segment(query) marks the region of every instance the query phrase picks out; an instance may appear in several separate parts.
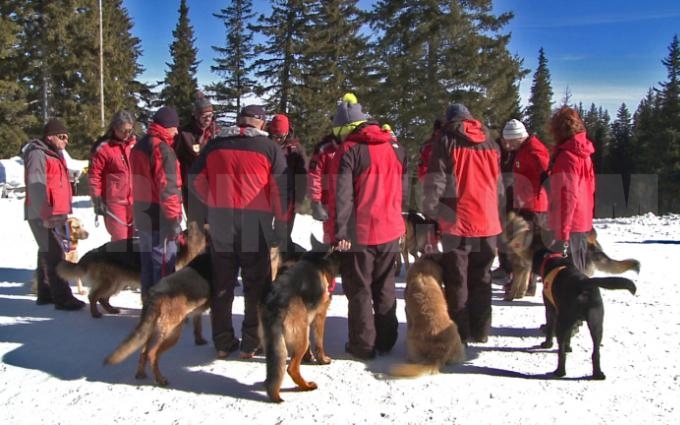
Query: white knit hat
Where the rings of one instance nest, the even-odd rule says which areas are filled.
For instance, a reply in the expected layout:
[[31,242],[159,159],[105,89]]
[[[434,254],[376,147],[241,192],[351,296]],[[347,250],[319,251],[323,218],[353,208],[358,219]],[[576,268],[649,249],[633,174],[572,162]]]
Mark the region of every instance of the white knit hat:
[[508,121],[504,127],[502,133],[503,138],[507,140],[520,139],[524,140],[528,137],[528,133],[524,125],[519,120],[513,119]]

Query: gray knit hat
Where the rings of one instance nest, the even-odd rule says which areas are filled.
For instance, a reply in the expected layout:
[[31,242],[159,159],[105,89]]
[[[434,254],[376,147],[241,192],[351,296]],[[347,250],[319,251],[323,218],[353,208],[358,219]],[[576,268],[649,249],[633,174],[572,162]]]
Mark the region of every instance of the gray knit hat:
[[472,116],[468,109],[465,105],[458,103],[454,103],[447,108],[446,115],[446,121],[449,122],[455,119],[472,119]]
[[523,123],[516,119],[511,119],[513,120],[508,121],[504,127],[502,133],[502,137],[507,140],[524,139],[528,138],[528,133]]
[[358,103],[356,96],[352,93],[346,93],[342,98],[338,104],[336,113],[333,120],[332,127],[339,127],[360,121],[365,121],[370,117],[362,111],[362,105]]

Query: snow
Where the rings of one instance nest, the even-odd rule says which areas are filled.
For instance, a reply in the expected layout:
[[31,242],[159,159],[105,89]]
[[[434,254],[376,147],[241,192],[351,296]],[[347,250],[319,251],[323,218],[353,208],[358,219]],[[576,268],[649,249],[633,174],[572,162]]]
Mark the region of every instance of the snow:
[[[326,348],[334,361],[328,366],[302,365],[302,375],[318,384],[317,391],[294,392],[292,379],[285,377],[282,404],[269,403],[263,389],[265,366],[263,358],[217,360],[212,345],[195,347],[190,326],[186,326],[178,344],[161,358],[161,368],[171,384],[166,389],[154,386],[151,379],[139,381],[134,378],[137,353],[119,365],[103,367],[102,361],[135,327],[140,310],[139,292],[124,291],[112,299],[112,305],[124,307],[122,314],[92,320],[87,309],[77,312],[58,311],[50,306],[37,306],[28,289],[37,249],[23,215],[22,200],[1,198],[2,242],[0,251],[0,424],[62,424],[119,423],[128,425],[152,423],[167,424],[261,423],[266,424],[575,424],[680,424],[678,407],[680,334],[678,308],[680,273],[671,268],[680,258],[680,215],[652,215],[595,221],[603,248],[614,258],[634,257],[642,262],[641,275],[630,274],[639,289],[634,297],[626,291],[602,291],[606,310],[601,364],[607,377],[606,381],[589,381],[591,341],[584,326],[572,342],[573,350],[567,357],[567,377],[558,379],[549,376],[557,361],[555,349],[536,349],[543,338],[538,328],[545,320],[540,296],[505,303],[500,285],[494,285],[492,335],[487,344],[470,344],[466,363],[445,368],[442,373],[404,381],[385,376],[391,364],[405,360],[404,340],[406,329],[403,300],[404,276],[398,278],[399,341],[389,355],[365,362],[354,360],[343,352],[347,329],[347,303],[339,284],[327,318]],[[109,240],[103,225],[95,228],[92,207],[87,197],[74,198],[74,214],[82,219],[92,235],[78,247],[81,254]],[[293,238],[307,246],[310,231],[319,236],[322,228],[308,216],[298,216]],[[239,330],[244,304],[239,291],[234,306],[235,327]],[[204,333],[210,338],[208,314],[203,317]]]

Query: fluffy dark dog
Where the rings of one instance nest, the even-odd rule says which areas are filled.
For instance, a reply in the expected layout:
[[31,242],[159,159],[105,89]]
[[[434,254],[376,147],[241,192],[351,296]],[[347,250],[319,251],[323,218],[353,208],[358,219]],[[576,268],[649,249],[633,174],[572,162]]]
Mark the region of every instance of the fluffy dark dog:
[[610,289],[625,289],[635,295],[636,286],[630,279],[619,277],[601,277],[597,278],[589,277],[575,268],[570,260],[545,249],[540,249],[534,254],[533,263],[533,271],[543,277],[544,287],[543,294],[546,311],[546,340],[541,344],[541,348],[550,348],[553,344],[552,339],[555,334],[558,342],[558,365],[553,374],[559,377],[565,376],[566,354],[570,349],[570,341],[573,330],[579,321],[585,321],[588,325],[593,343],[592,363],[593,373],[593,379],[604,380],[605,376],[600,367],[600,347],[603,331],[604,307],[599,288]]
[[406,279],[407,284],[404,295],[407,324],[407,354],[410,364],[403,364],[397,365],[391,369],[391,375],[401,377],[414,377],[426,373],[438,373],[445,364],[465,361],[465,349],[458,332],[456,325],[449,316],[446,302],[443,291],[442,268],[438,261],[440,256],[427,255],[418,259],[408,271]]
[[[539,234],[527,223],[525,219],[513,212],[509,212],[504,225],[504,235],[507,241],[509,249],[507,257],[512,269],[512,280],[510,289],[506,291],[504,299],[508,301],[521,298],[526,295],[531,272],[532,257],[523,251],[532,244],[534,237],[540,238]],[[631,270],[640,273],[640,262],[634,259],[616,260],[608,257],[597,240],[597,233],[593,228],[588,235],[587,267],[586,274],[591,277],[597,270],[610,274],[620,274]]]
[[119,364],[142,346],[135,378],[146,379],[146,365],[148,361],[151,365],[155,381],[158,385],[165,386],[169,383],[159,370],[159,359],[162,353],[174,346],[180,337],[182,326],[187,318],[193,317],[195,343],[199,345],[205,344],[201,331],[201,314],[209,308],[210,292],[210,284],[212,273],[210,255],[203,252],[180,270],[163,278],[149,290],[149,299],[136,329],[105,359],[104,364]]
[[[117,314],[121,311],[110,304],[109,299],[127,287],[139,288],[141,280],[141,266],[139,252],[139,244],[137,239],[127,239],[107,243],[86,253],[77,263],[62,261],[58,266],[57,271],[61,277],[68,280],[81,279],[84,285],[91,287],[88,296],[91,316],[98,319],[103,316],[97,307],[98,301],[109,314]],[[206,237],[205,232],[192,222],[189,227],[184,233],[184,240],[180,244],[176,261],[176,270],[180,269],[200,252],[204,250],[206,245]]]
[[310,346],[310,328],[313,323],[316,344],[315,351],[317,361],[324,364],[330,362],[330,358],[324,353],[323,343],[325,320],[331,297],[329,290],[338,272],[339,264],[339,254],[335,251],[312,251],[302,255],[299,261],[281,273],[264,294],[260,307],[260,331],[266,356],[266,374],[265,387],[271,401],[282,402],[280,391],[286,368],[286,357],[291,356],[287,371],[300,390],[312,390],[317,388],[316,383],[306,381],[300,374],[300,365]]

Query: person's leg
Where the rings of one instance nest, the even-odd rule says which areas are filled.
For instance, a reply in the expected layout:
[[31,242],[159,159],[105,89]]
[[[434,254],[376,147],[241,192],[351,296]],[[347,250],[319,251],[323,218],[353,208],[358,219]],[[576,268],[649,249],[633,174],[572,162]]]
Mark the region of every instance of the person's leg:
[[211,322],[213,343],[218,353],[218,357],[226,357],[229,353],[237,350],[240,342],[235,338],[232,320],[232,309],[237,276],[234,271],[237,267],[236,255],[232,252],[220,252],[215,250],[211,243],[210,249],[212,264],[212,270],[213,278],[211,282],[210,316]]
[[461,338],[464,342],[469,339],[470,331],[468,305],[468,287],[467,282],[468,254],[461,238],[450,235],[444,235],[442,238],[443,254],[442,260],[444,288],[450,317],[456,323]]
[[570,236],[569,246],[570,256],[575,267],[580,271],[585,273],[587,261],[587,251],[588,247],[587,242],[587,232],[572,232]]
[[491,273],[490,271],[496,249],[496,236],[491,237],[473,238],[467,239],[470,244],[468,270],[468,287],[469,295],[468,304],[470,331],[470,335],[473,341],[480,342],[486,342],[490,333],[492,312],[491,299]]
[[371,287],[371,278],[373,271],[373,256],[365,246],[354,246],[351,252],[344,253],[341,262],[341,272],[343,289],[348,301],[348,342],[346,346],[346,351],[360,358],[374,358],[374,346],[376,338],[375,321],[373,311]]
[[[242,357],[252,357],[261,347],[258,330],[259,324],[259,319],[257,309],[262,297],[264,289],[270,286],[272,277],[271,270],[271,264],[269,256],[267,252],[261,252],[257,253],[240,253],[239,256],[243,283],[244,305],[244,315],[241,332],[242,339],[241,346]],[[261,246],[268,247],[264,242]]]
[[398,320],[396,314],[396,301],[394,269],[396,256],[399,256],[399,244],[397,239],[395,241],[377,246],[372,277],[372,294],[376,332],[375,347],[377,351],[382,353],[389,352],[397,341],[398,331]]
[[51,304],[53,301],[49,285],[47,267],[49,229],[45,228],[39,220],[29,220],[28,223],[31,231],[38,246],[37,258],[36,279],[37,298],[36,302],[38,305]]

